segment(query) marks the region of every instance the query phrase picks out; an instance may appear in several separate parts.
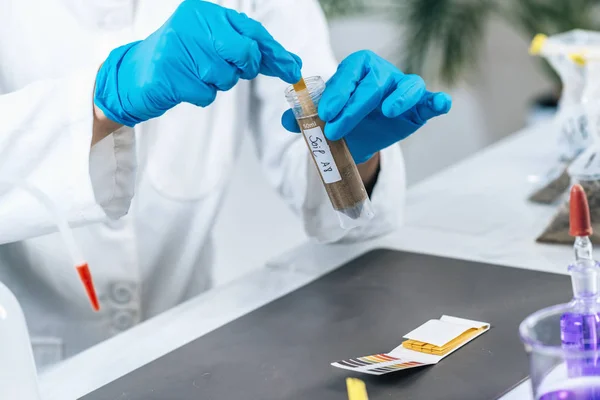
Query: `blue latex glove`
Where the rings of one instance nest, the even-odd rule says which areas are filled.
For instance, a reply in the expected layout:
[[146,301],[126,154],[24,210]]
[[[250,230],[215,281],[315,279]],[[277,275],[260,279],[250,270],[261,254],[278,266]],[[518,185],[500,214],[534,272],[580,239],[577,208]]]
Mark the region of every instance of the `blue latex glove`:
[[228,91],[241,79],[251,80],[259,74],[278,77],[289,83],[296,83],[301,77],[301,59],[284,49],[259,22],[233,10],[200,0],[185,0],[176,10],[167,22],[145,40],[132,43],[113,50],[98,72],[95,93],[95,103],[109,119],[129,127],[161,115],[182,101],[203,107],[210,105],[215,99],[218,91]]
[[[329,140],[345,139],[356,163],[365,162],[377,152],[407,137],[425,124],[427,120],[448,112],[451,107],[451,97],[444,93],[433,93],[426,91],[424,80],[418,76],[404,74],[393,65],[370,51],[360,51],[351,55],[342,62],[333,77],[329,80],[318,107],[319,116],[326,123],[325,134]],[[289,131],[299,133],[300,131],[291,109],[282,116],[282,124]]]

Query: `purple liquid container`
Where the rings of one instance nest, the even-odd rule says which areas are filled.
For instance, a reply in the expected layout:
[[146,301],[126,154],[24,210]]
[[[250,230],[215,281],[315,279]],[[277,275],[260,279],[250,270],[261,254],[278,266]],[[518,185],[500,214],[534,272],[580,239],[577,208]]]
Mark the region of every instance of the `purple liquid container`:
[[549,307],[533,314],[523,321],[520,327],[521,338],[529,357],[532,388],[535,398],[539,400],[583,400],[600,399],[600,300],[598,294],[598,280],[600,276],[600,264],[588,259],[580,259],[574,264],[568,267],[572,280],[574,298],[569,303]]
[[[562,315],[560,322],[562,348],[570,352],[577,352],[596,351],[600,349],[600,323],[598,289],[598,280],[600,268],[596,262],[586,259],[580,259],[575,264],[568,266],[572,279],[574,298],[569,304],[572,310]],[[572,360],[567,364],[570,378],[591,375],[600,375],[600,360],[597,358],[585,359]]]
[[585,381],[576,383],[569,385],[563,389],[559,389],[551,392],[546,393],[540,396],[538,400],[600,400],[600,387],[597,383],[591,382],[587,383]]
[[[572,351],[582,350],[582,351],[598,349],[598,333],[600,330],[600,317],[595,313],[590,314],[569,312],[563,315],[560,322],[561,328],[561,339],[563,348]],[[574,360],[568,363],[569,377],[575,377],[591,375],[600,375],[600,360],[597,358]]]

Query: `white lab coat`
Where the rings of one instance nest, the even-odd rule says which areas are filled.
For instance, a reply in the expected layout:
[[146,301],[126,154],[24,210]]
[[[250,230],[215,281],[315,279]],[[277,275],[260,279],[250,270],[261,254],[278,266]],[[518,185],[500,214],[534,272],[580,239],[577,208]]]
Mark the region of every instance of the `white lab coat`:
[[[403,160],[398,145],[382,151],[381,172],[372,196],[376,217],[368,227],[345,233],[341,231],[300,135],[289,134],[280,125],[280,116],[287,107],[283,94],[285,84],[274,78],[260,77],[252,82],[242,81],[231,91],[219,94],[214,104],[203,109],[183,103],[159,118],[139,125],[135,129],[123,128],[90,149],[92,118],[92,96],[96,70],[112,48],[147,36],[167,19],[180,0],[0,0],[0,178],[24,179],[45,191],[66,210],[78,241],[91,268],[100,297],[102,312],[93,314],[73,268],[45,210],[26,194],[16,191],[0,196],[0,243],[9,243],[0,247],[0,279],[16,293],[25,311],[39,365],[54,362],[126,329],[210,288],[211,230],[232,171],[243,135],[251,135],[269,181],[303,220],[307,233],[321,241],[362,239],[389,231],[401,217],[405,184]],[[304,59],[303,75],[332,76],[337,65],[329,46],[327,26],[316,0],[222,0],[221,4],[244,12],[263,23],[276,39]]]

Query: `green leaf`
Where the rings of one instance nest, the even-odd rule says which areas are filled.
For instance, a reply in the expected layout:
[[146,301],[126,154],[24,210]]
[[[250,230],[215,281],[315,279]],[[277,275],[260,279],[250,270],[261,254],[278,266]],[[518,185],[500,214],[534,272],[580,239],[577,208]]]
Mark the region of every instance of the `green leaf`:
[[366,3],[362,0],[320,0],[321,5],[324,11],[328,18],[333,18],[341,16],[349,15],[364,11],[366,8]]
[[[398,61],[407,72],[428,76],[431,72],[444,83],[450,85],[454,84],[466,74],[469,69],[477,65],[481,47],[484,42],[487,24],[492,14],[501,17],[529,40],[537,33],[544,33],[550,35],[575,29],[600,30],[600,0],[386,0],[319,0],[329,18],[371,11],[379,11],[393,17],[402,29],[402,54],[398,53]],[[541,58],[540,65],[545,74],[559,86],[560,80],[556,72]]]
[[488,15],[493,9],[493,2],[485,0],[405,0],[403,5],[396,14],[399,23],[406,27],[403,35],[407,42],[404,48],[403,65],[407,72],[427,75],[428,66],[436,57],[438,65],[436,73],[443,82],[449,85],[453,84],[459,79],[462,72],[476,62],[485,32],[485,25]]
[[[453,84],[464,75],[466,71],[477,63],[480,48],[484,41],[487,22],[492,14],[498,15],[529,39],[539,32],[550,35],[575,29],[600,30],[600,0],[398,0],[401,5],[400,12],[396,14],[398,22],[406,27],[403,36],[407,42],[402,58],[407,71],[421,74],[425,74],[433,64],[439,63],[435,74],[446,84]],[[556,83],[560,82],[558,76],[543,59],[541,63],[544,72]]]

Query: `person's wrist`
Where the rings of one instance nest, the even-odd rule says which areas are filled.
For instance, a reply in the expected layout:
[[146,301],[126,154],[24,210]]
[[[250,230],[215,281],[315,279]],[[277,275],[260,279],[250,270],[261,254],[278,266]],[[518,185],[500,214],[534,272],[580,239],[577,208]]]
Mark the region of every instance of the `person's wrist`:
[[378,152],[366,161],[357,165],[358,170],[369,196],[372,192],[377,181],[380,169],[380,153]]
[[96,91],[98,84],[98,75],[104,64],[101,64],[95,79],[94,89],[93,92],[92,107],[93,121],[91,146],[93,146],[107,136],[119,129],[122,125],[108,118],[102,110],[102,109],[95,104]]
[[100,141],[117,130],[123,126],[123,125],[109,119],[99,107],[93,104],[93,132],[91,146],[93,146]]

